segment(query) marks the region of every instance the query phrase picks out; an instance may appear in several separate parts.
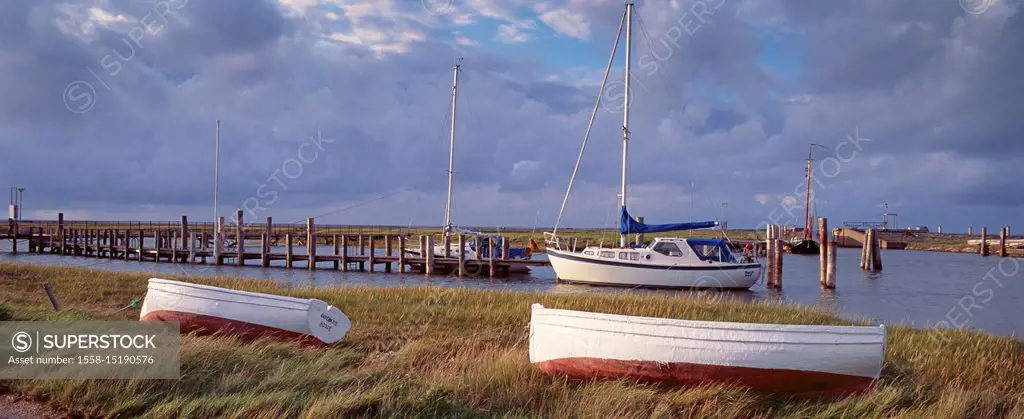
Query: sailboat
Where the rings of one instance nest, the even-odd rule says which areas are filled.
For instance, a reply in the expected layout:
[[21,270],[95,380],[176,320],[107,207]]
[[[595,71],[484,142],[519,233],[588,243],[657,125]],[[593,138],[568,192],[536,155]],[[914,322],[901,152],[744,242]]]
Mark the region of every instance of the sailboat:
[[794,254],[813,255],[817,255],[821,253],[820,244],[814,240],[814,231],[813,220],[810,213],[811,196],[812,164],[812,152],[814,147],[826,147],[818,144],[811,143],[809,146],[806,169],[805,213],[804,225],[802,238],[787,247],[788,251]]
[[[504,237],[459,228],[453,225],[451,213],[452,209],[452,201],[456,123],[459,73],[461,72],[461,65],[457,63],[453,67],[453,75],[449,159],[447,183],[447,198],[444,217],[443,231],[444,237],[451,237],[457,234],[464,234],[469,236],[481,238],[481,249],[475,249],[475,240],[471,241],[464,252],[466,259],[485,258],[490,257],[491,242],[496,252],[500,252],[503,247]],[[434,246],[433,253],[438,258],[457,257],[462,250],[458,246],[447,247],[442,243]],[[510,247],[508,255],[509,259],[529,260],[536,245],[526,247]],[[512,263],[509,267],[509,273],[526,273],[530,272],[529,266]],[[416,250],[406,250],[407,253],[420,256],[420,252]],[[455,242],[455,239],[448,242]]]
[[630,101],[630,74],[632,23],[634,3],[627,3],[624,11],[600,91],[604,92],[624,27],[626,47],[623,124],[622,169],[620,203],[620,242],[618,248],[587,247],[579,252],[564,246],[557,234],[558,229],[601,101],[600,94],[594,108],[553,232],[545,233],[548,257],[559,282],[632,287],[748,289],[760,279],[762,267],[759,263],[739,261],[731,254],[727,241],[718,239],[678,238],[656,238],[647,247],[635,248],[629,247],[627,241],[630,234],[680,231],[713,227],[719,225],[715,221],[663,224],[644,224],[634,219],[627,210],[627,189]]

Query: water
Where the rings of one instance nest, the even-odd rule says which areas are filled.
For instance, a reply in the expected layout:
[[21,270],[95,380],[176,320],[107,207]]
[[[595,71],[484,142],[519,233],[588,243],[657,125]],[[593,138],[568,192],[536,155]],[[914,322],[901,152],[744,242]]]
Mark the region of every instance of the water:
[[[972,328],[1002,335],[1019,337],[1024,335],[1024,259],[989,257],[967,254],[897,250],[883,251],[884,271],[877,273],[866,273],[858,268],[860,249],[839,249],[836,291],[822,291],[818,284],[818,256],[786,255],[784,265],[783,291],[765,290],[763,281],[748,291],[724,292],[723,296],[741,301],[778,300],[821,307],[843,316],[866,318],[891,325],[903,323],[921,327],[944,325]],[[272,280],[295,287],[370,286],[388,287],[435,286],[578,294],[600,293],[605,294],[626,293],[676,295],[684,297],[693,291],[641,290],[555,283],[555,273],[548,267],[534,267],[531,274],[514,276],[506,280],[493,280],[485,278],[461,279],[438,275],[430,277],[421,274],[342,272],[329,269],[331,263],[321,262],[321,270],[292,269],[174,264],[32,254],[9,254],[10,242],[5,242],[0,245],[0,262],[11,262],[88,267],[116,271],[143,271],[201,276],[226,275]],[[331,254],[331,247],[318,248],[319,254]],[[295,254],[305,253],[305,248],[295,247]]]

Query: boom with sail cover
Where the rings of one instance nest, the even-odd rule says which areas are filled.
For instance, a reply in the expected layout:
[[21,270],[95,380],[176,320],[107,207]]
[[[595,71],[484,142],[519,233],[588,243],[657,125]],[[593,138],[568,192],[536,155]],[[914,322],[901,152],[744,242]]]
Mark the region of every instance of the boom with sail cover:
[[714,227],[719,224],[715,221],[691,222],[687,223],[655,224],[647,224],[641,223],[632,218],[625,207],[622,207],[620,222],[620,234],[645,233],[652,233],[674,231],[681,231]]

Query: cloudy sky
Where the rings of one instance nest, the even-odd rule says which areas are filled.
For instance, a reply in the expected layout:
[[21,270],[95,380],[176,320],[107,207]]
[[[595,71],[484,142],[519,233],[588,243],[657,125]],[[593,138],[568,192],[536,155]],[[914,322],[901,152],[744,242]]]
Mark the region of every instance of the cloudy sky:
[[[178,0],[9,0],[0,2],[0,184],[25,186],[25,218],[53,218],[58,210],[75,219],[172,220],[184,214],[195,220],[212,219],[215,121],[221,119],[221,215],[246,207],[248,217],[293,222],[315,215],[319,223],[439,225],[443,217],[452,65],[462,57],[456,145],[454,219],[461,225],[549,226],[554,223],[601,81],[624,7],[619,0],[293,0],[239,1]],[[815,149],[816,211],[833,221],[880,220],[886,204],[903,225],[944,225],[946,230],[1024,223],[1024,20],[1021,0],[816,1],[810,0],[638,1],[634,23],[630,155],[630,211],[654,223],[727,217],[731,227],[752,227],[769,220],[792,224],[803,211],[791,196],[803,194],[804,162],[810,142],[829,147]],[[620,49],[563,223],[570,226],[615,226],[621,152],[623,53]]]

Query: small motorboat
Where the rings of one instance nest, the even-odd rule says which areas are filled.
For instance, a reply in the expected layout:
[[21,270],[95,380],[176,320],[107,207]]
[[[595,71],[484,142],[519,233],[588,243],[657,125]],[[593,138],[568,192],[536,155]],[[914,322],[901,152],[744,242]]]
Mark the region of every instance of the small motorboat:
[[221,333],[235,335],[245,340],[250,340],[266,337],[315,345],[326,345],[340,341],[351,327],[350,319],[337,308],[317,299],[305,299],[235,290],[156,278],[151,278],[148,283],[148,290],[141,309],[140,321],[178,321],[182,331],[203,334]]
[[622,378],[687,385],[714,383],[731,384],[766,393],[833,399],[868,391],[880,375],[885,353],[885,327],[788,325],[697,321],[605,314],[546,308],[539,304],[533,304],[530,331],[530,361],[546,374],[567,376],[577,379],[611,379]]

